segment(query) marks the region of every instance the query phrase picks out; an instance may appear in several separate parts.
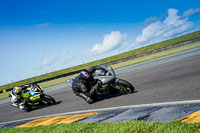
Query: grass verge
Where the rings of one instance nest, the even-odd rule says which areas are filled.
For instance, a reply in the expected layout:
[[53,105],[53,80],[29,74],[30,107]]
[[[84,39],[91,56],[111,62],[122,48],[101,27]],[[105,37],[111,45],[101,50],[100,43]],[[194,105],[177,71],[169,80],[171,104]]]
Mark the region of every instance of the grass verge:
[[0,129],[0,133],[36,133],[34,132],[41,133],[49,132],[52,133],[151,133],[149,132],[158,133],[199,133],[200,131],[200,123],[192,123],[194,124],[182,123],[177,121],[162,123],[164,122],[153,122],[151,123],[139,121],[125,121],[127,122],[111,123],[79,123],[63,124],[48,126],[26,127],[28,128],[10,128]]
[[8,98],[8,97],[10,93],[10,91],[5,93],[0,93],[0,100],[3,99]]
[[118,64],[111,65],[113,68],[118,69],[116,68],[121,68],[127,66],[132,65],[143,62],[155,59],[166,56],[181,52],[195,48],[200,47],[200,42],[198,42],[190,44],[175,48],[164,51],[150,55],[145,56],[138,58],[137,58],[123,62],[118,63]]

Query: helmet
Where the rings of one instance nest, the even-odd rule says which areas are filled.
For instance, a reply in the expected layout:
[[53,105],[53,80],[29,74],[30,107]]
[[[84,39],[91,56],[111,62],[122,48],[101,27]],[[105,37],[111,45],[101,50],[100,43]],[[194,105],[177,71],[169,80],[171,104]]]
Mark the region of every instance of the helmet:
[[90,71],[89,71],[86,69],[85,69],[81,71],[80,76],[81,74],[81,79],[85,79],[85,80],[90,78],[91,74]]
[[18,94],[20,94],[22,89],[20,88],[22,87],[14,87],[13,90],[14,94],[20,95]]

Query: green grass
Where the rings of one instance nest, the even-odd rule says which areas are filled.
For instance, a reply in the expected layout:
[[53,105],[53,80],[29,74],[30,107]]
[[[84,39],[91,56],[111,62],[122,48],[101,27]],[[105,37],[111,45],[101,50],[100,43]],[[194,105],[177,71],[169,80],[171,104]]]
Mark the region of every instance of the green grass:
[[52,86],[59,84],[64,83],[67,79],[72,78],[78,75],[79,74],[76,74],[72,75],[60,78],[48,81],[37,84],[39,85],[43,88],[49,87]]
[[0,93],[0,100],[3,99],[8,98],[8,97],[10,93],[10,91],[5,93]]
[[122,62],[112,65],[111,66],[116,69],[119,68],[120,68],[131,65],[139,63],[146,61],[152,60],[155,59],[166,56],[181,52],[195,48],[200,47],[200,42],[198,42],[190,44],[175,48],[166,50],[167,51],[161,51],[163,52],[156,53],[149,55],[138,58],[133,59],[123,62]]
[[48,126],[26,127],[28,128],[10,128],[0,129],[0,133],[49,133],[200,133],[200,123],[191,124],[178,122],[176,121],[164,123],[162,122],[153,122],[151,123],[139,121],[125,121],[127,122],[111,123],[79,123],[63,124]]
[[99,60],[84,64],[68,68],[50,73],[49,73],[31,78],[30,78],[12,83],[1,86],[0,85],[0,90],[12,88],[16,86],[18,86],[31,83],[38,81],[40,81],[44,79],[51,78],[56,76],[61,75],[65,73],[71,72],[92,66],[105,63],[119,59],[124,58],[131,56],[149,51],[167,46],[168,46],[183,42],[197,38],[199,38],[200,36],[200,31],[198,31],[185,35],[175,38],[161,42],[157,43],[144,47],[137,49],[132,50],[124,53]]

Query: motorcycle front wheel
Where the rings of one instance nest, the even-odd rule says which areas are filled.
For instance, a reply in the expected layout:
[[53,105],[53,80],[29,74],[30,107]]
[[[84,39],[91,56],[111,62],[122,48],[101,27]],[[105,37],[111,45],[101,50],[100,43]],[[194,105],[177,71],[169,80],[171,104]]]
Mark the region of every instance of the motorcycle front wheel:
[[57,104],[56,103],[56,102],[54,98],[48,95],[44,95],[42,99],[42,100],[44,103],[45,104],[49,106]]
[[27,102],[25,102],[24,109],[23,110],[27,112],[31,111],[32,108],[31,107]]
[[119,79],[117,83],[118,86],[120,87],[119,92],[120,92],[124,94],[129,94],[134,92],[134,86],[132,84],[125,80],[121,79]]

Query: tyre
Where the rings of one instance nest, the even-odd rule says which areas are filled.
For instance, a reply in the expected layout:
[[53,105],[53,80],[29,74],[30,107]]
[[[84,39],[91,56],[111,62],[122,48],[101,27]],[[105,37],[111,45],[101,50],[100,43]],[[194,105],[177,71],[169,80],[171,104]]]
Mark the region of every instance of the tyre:
[[124,94],[129,94],[134,92],[134,88],[132,84],[125,80],[121,79],[119,79],[117,83],[118,86],[120,87],[119,92],[123,93]]
[[44,95],[42,99],[42,100],[44,103],[45,104],[49,106],[57,104],[56,103],[56,102],[54,98],[48,95]]
[[31,111],[32,108],[31,107],[27,102],[25,102],[23,110],[27,112]]
[[24,110],[27,112],[31,111],[31,107],[30,106],[26,106],[25,105]]

